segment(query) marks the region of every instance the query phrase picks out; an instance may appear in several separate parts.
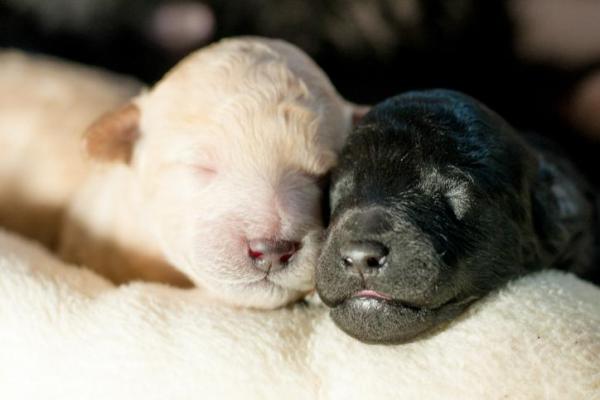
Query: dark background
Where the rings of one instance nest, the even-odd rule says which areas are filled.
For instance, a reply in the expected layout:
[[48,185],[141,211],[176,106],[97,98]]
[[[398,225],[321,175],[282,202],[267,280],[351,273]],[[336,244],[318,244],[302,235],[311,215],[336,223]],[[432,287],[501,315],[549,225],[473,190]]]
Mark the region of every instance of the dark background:
[[[519,129],[535,132],[554,139],[597,186],[600,182],[595,159],[600,153],[600,140],[594,138],[594,132],[585,132],[564,115],[574,88],[581,79],[600,69],[600,63],[592,56],[574,63],[559,54],[553,61],[528,59],[518,52],[517,22],[506,1],[496,0],[447,0],[443,1],[391,0],[219,0],[209,1],[121,0],[0,0],[0,46],[45,53],[135,76],[148,83],[154,82],[189,51],[226,36],[249,34],[283,38],[302,47],[324,68],[342,95],[357,103],[373,103],[405,90],[436,87],[454,88],[475,96],[497,111]],[[571,29],[568,25],[556,29]]]

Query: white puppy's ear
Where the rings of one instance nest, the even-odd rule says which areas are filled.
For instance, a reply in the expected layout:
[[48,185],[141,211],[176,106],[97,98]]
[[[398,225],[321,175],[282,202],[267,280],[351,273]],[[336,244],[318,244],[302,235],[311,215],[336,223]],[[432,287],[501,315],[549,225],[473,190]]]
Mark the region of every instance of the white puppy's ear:
[[128,163],[131,157],[133,146],[139,135],[139,127],[140,111],[138,107],[135,103],[131,102],[114,111],[104,114],[89,127],[84,135],[84,143],[87,154],[92,158],[99,161],[107,161]]
[[371,106],[352,104],[351,103],[352,111],[352,125],[355,126],[359,123],[366,114],[370,111],[371,107]]

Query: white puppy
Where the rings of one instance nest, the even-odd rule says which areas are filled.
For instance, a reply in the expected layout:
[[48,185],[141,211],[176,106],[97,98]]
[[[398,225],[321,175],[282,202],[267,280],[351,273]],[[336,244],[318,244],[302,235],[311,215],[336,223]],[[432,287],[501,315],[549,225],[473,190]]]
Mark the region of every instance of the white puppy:
[[73,199],[61,240],[60,254],[69,261],[84,264],[120,283],[138,278],[185,285],[190,281],[206,290],[209,295],[230,304],[263,308],[274,308],[298,299],[313,287],[313,271],[317,248],[313,234],[322,228],[319,180],[332,166],[355,116],[361,112],[340,97],[322,71],[298,48],[280,41],[254,38],[225,40],[191,54],[162,79],[154,88],[120,109],[103,117],[90,128],[86,136],[86,149],[93,159],[104,161],[106,167],[92,174]]

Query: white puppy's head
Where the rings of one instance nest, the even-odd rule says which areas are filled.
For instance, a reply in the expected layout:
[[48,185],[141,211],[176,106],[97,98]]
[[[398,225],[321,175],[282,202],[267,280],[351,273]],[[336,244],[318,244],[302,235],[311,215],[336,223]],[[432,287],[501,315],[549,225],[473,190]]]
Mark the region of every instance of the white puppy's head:
[[135,102],[103,118],[90,129],[87,136],[87,149],[93,157],[106,160],[122,160],[129,164],[140,186],[146,219],[143,223],[156,239],[166,260],[216,297],[232,304],[264,308],[278,307],[299,298],[313,287],[313,270],[318,250],[315,235],[322,227],[320,204],[322,192],[318,181],[333,165],[355,115],[360,112],[340,97],[322,71],[299,49],[280,41],[251,38],[225,40],[190,55],[161,80],[153,89],[137,98]]

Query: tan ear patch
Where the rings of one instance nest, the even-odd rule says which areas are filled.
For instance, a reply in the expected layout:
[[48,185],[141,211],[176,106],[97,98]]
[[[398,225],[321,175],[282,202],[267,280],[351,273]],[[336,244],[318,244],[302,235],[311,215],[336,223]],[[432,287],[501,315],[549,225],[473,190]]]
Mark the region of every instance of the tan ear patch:
[[138,107],[133,102],[128,104],[114,111],[104,114],[88,128],[84,136],[85,148],[89,156],[94,159],[101,161],[117,161],[128,163],[131,157],[133,146],[139,135],[139,124],[140,112]]

